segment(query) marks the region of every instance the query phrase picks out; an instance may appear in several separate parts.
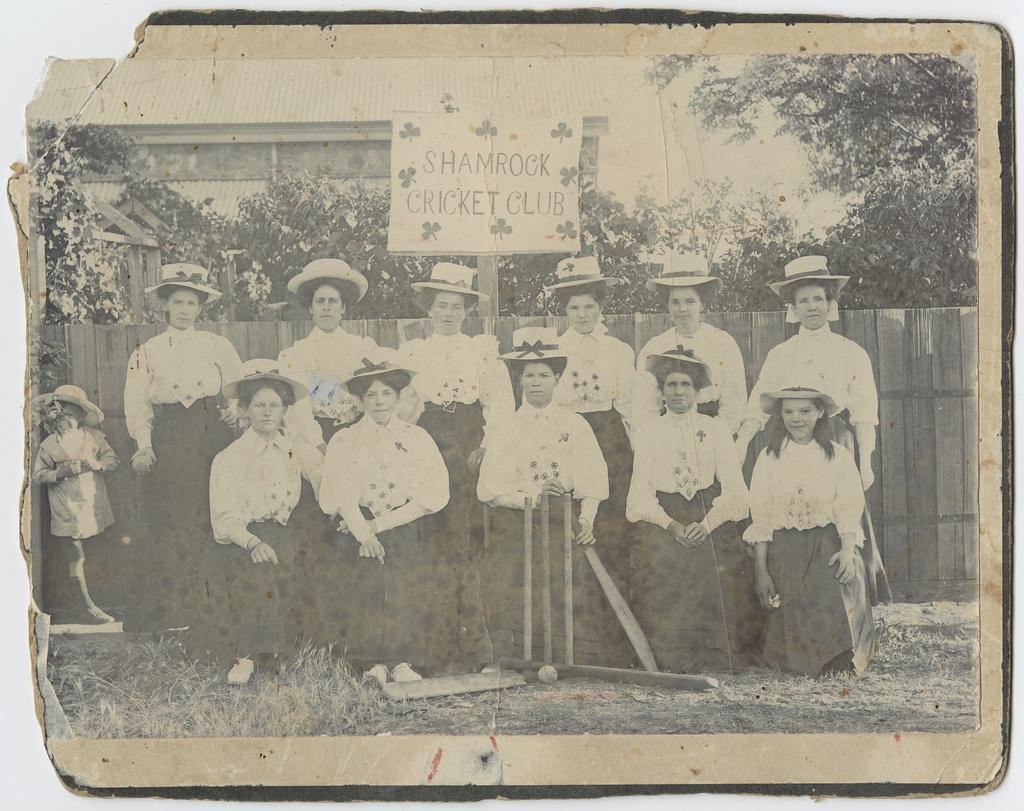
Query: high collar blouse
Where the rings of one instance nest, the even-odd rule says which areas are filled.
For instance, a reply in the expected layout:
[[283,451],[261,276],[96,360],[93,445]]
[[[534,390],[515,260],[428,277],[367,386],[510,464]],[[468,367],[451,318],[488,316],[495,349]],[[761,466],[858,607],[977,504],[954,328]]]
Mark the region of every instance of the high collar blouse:
[[796,385],[813,386],[829,394],[835,401],[839,411],[848,409],[851,425],[874,426],[878,424],[878,397],[871,362],[867,352],[857,343],[833,332],[827,325],[812,331],[801,327],[798,333],[769,351],[749,399],[744,418],[759,429],[764,427],[769,416],[760,409],[760,393]]
[[634,428],[658,417],[663,407],[663,400],[654,376],[646,370],[646,362],[650,355],[673,349],[680,345],[692,351],[709,365],[710,384],[698,393],[698,403],[719,402],[718,419],[722,420],[730,433],[737,433],[747,402],[746,381],[743,358],[737,342],[726,332],[701,321],[693,336],[687,337],[680,336],[674,326],[647,342],[638,355],[632,405]]
[[579,414],[617,409],[628,429],[630,423],[633,379],[634,375],[634,354],[630,346],[608,334],[605,324],[599,323],[591,333],[585,335],[572,328],[567,329],[559,338],[559,345],[568,355],[567,366],[556,388],[555,401],[560,405]]
[[481,467],[477,493],[482,502],[522,509],[526,496],[535,499],[548,480],[556,480],[578,500],[592,500],[595,513],[597,503],[609,497],[607,466],[592,430],[584,418],[552,402],[547,407],[539,409],[525,402],[512,417],[496,427],[492,445],[488,450]]
[[732,439],[720,421],[698,413],[694,408],[682,415],[670,412],[644,425],[637,434],[632,478],[627,499],[627,519],[632,522],[646,521],[667,529],[672,519],[659,504],[657,493],[677,493],[689,500],[718,480],[721,486],[721,493],[706,506],[705,524],[710,532],[726,521],[740,521],[748,516],[749,496],[734,449]]
[[316,449],[280,434],[268,442],[250,428],[214,458],[210,478],[210,508],[214,539],[221,544],[233,543],[250,550],[259,539],[248,530],[249,523],[272,520],[285,527],[300,498],[302,477],[310,482],[315,490],[320,484],[322,457]]
[[752,523],[742,537],[750,544],[772,541],[774,531],[781,529],[804,530],[834,524],[840,535],[853,534],[861,546],[863,538],[860,522],[865,503],[862,482],[851,454],[840,444],[832,442],[833,458],[829,461],[823,448],[814,440],[804,445],[785,439],[778,458],[763,449],[754,468],[750,489]]
[[124,406],[127,430],[141,448],[150,447],[154,405],[179,403],[187,408],[201,398],[220,395],[224,382],[241,377],[241,362],[237,352],[228,339],[216,334],[191,328],[183,331],[169,326],[166,331],[150,339],[132,353],[128,363],[124,393]]
[[373,516],[376,532],[384,532],[443,509],[449,501],[448,472],[436,444],[424,429],[393,416],[386,425],[379,425],[367,415],[354,425],[337,432],[328,445],[319,497],[320,507],[329,516],[340,515],[357,541],[366,542],[374,533],[360,508],[366,508]]
[[490,335],[467,336],[461,333],[449,336],[435,333],[424,339],[413,339],[403,344],[399,350],[411,368],[417,372],[411,383],[420,402],[434,404],[443,408],[456,403],[466,404],[481,403],[485,424],[485,441],[491,426],[515,412],[515,401],[508,372],[498,357],[499,349],[497,337]]

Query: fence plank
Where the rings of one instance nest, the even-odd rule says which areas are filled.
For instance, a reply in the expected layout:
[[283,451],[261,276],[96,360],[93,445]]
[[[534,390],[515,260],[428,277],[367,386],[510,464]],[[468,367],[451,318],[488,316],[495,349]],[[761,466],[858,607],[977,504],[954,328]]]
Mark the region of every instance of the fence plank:
[[786,339],[784,317],[783,313],[765,312],[751,313],[751,327],[752,331],[751,350],[751,379],[756,380],[760,373],[761,368],[768,353],[772,348]]
[[127,368],[128,348],[127,339],[128,331],[126,327],[121,325],[104,325],[96,328],[95,336],[97,359],[98,398],[97,405],[106,412],[123,412],[123,395]]
[[[904,402],[898,399],[888,399],[880,401],[880,453],[882,478],[886,485],[882,495],[883,534],[885,553],[884,561],[890,578],[893,582],[904,582],[911,578],[909,540],[907,527],[903,525],[892,525],[886,519],[903,517],[907,515],[907,470],[906,437],[904,427]],[[875,322],[878,345],[891,348],[878,356],[877,371],[880,387],[894,389],[903,387],[906,374],[905,337],[905,312],[896,310],[885,310],[877,312]]]
[[756,379],[753,374],[752,363],[752,336],[753,332],[750,313],[723,313],[721,320],[721,327],[735,339],[742,355],[745,377],[746,392],[750,392]]
[[96,328],[92,325],[76,325],[67,327],[68,351],[74,360],[73,367],[73,375],[70,382],[84,390],[91,401],[96,402],[98,398],[98,378],[96,348]]
[[665,314],[635,314],[634,319],[634,331],[637,354],[650,339],[666,331],[671,325],[671,319]]
[[[907,453],[910,463],[907,481],[909,514],[914,515],[934,515],[937,509],[935,411],[934,400],[913,398],[905,401],[905,411],[908,415],[907,429]],[[907,383],[912,391],[933,391],[933,345],[932,324],[929,311],[913,310],[907,313],[907,326],[906,339],[908,372]],[[938,527],[923,525],[910,527],[911,554],[911,575],[913,580],[933,580],[938,578]]]

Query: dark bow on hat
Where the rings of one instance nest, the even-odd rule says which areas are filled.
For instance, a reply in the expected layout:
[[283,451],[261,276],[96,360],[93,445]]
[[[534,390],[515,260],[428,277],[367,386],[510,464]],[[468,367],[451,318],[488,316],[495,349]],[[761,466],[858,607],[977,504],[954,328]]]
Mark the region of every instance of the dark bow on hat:
[[258,371],[253,371],[248,373],[244,375],[243,379],[265,375],[271,374],[276,375],[281,375],[279,369],[273,367],[273,369]]
[[535,355],[539,358],[543,357],[543,351],[555,350],[559,349],[557,345],[549,345],[545,344],[539,339],[532,344],[525,341],[518,347],[513,347],[513,352],[520,352],[516,359],[522,359],[531,354]]
[[383,372],[388,370],[391,366],[386,360],[378,364],[373,363],[369,359],[364,357],[360,361],[365,365],[354,372],[354,376],[376,372]]
[[685,348],[681,345],[677,345],[676,349],[667,350],[664,354],[678,357],[681,359],[688,359],[700,364],[701,362],[692,350]]
[[203,274],[196,272],[189,274],[182,270],[177,270],[173,278],[176,280],[189,282],[195,284],[204,284],[206,280],[205,276]]

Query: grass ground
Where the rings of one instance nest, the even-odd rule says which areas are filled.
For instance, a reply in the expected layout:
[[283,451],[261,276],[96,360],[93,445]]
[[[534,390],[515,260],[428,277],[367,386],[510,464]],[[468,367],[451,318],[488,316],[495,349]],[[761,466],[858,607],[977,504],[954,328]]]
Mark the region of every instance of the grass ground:
[[488,693],[392,703],[378,689],[360,684],[344,663],[322,651],[305,651],[279,674],[264,673],[243,688],[228,686],[220,669],[187,659],[174,637],[146,641],[122,635],[52,637],[49,662],[50,678],[76,735],[98,738],[310,735],[443,734],[549,734],[772,732],[865,732],[958,731],[975,727],[977,707],[977,606],[974,602],[885,605],[877,608],[878,653],[866,675],[816,680],[754,669],[738,675],[714,674],[722,681],[719,690],[697,694],[573,679]]

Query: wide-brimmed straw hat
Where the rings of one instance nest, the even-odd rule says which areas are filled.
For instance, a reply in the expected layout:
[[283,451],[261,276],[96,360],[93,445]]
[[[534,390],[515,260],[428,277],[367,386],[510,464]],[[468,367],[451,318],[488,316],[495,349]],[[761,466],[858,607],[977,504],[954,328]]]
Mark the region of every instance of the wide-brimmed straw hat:
[[303,399],[308,393],[307,386],[279,372],[279,365],[276,360],[257,358],[248,361],[242,364],[242,375],[238,378],[225,383],[222,390],[224,396],[230,399],[237,399],[240,386],[244,383],[258,381],[279,381],[291,387],[296,401]]
[[567,352],[559,348],[557,328],[552,327],[524,327],[513,331],[512,348],[509,352],[500,355],[501,359],[508,361],[526,362],[568,357]]
[[549,295],[557,290],[582,286],[601,285],[608,287],[618,284],[618,280],[603,276],[597,257],[591,256],[565,258],[557,263],[555,274],[558,282],[544,287],[544,292]]
[[366,357],[362,358],[360,367],[354,370],[350,374],[342,383],[347,387],[353,380],[370,379],[397,372],[406,374],[410,378],[416,374],[414,370],[390,360],[386,357],[379,356],[376,362]]
[[160,282],[156,285],[145,288],[145,294],[155,293],[167,287],[179,287],[193,290],[203,294],[207,297],[207,302],[214,302],[223,295],[209,283],[209,271],[201,266],[189,263],[170,263],[160,267]]
[[782,296],[785,289],[794,284],[817,280],[830,282],[835,285],[836,293],[849,281],[849,276],[833,274],[829,271],[826,256],[815,255],[797,258],[791,261],[784,268],[784,280],[766,285],[776,294]]
[[770,412],[776,401],[784,399],[797,399],[820,400],[824,403],[826,411],[829,416],[836,414],[840,410],[832,397],[816,388],[805,386],[792,386],[769,392],[765,392],[760,395],[760,406],[763,412]]
[[355,301],[360,301],[368,290],[368,281],[365,276],[351,268],[349,264],[342,259],[332,258],[323,258],[315,260],[304,266],[303,270],[288,281],[287,288],[292,294],[299,295],[305,286],[317,282],[333,281],[345,283],[352,286],[356,291]]
[[656,292],[661,288],[686,287],[699,287],[714,293],[722,286],[722,280],[711,275],[708,261],[701,254],[673,252],[659,260],[652,258],[652,264],[662,264],[662,270],[658,277],[646,281],[645,286],[650,292]]
[[702,369],[704,373],[705,386],[710,384],[711,370],[710,365],[705,361],[701,359],[690,349],[677,344],[677,347],[661,352],[653,352],[646,356],[645,365],[650,372],[659,359],[665,358]]
[[428,280],[411,283],[411,288],[419,293],[427,293],[419,303],[423,309],[429,309],[429,291],[452,292],[475,298],[477,303],[489,300],[489,296],[477,290],[475,286],[478,271],[470,267],[454,263],[440,262],[434,265]]
[[54,401],[72,404],[79,407],[85,415],[93,415],[97,424],[103,421],[104,415],[101,409],[89,400],[84,390],[74,385],[66,384],[57,387],[53,392],[36,396],[32,402],[38,406]]

